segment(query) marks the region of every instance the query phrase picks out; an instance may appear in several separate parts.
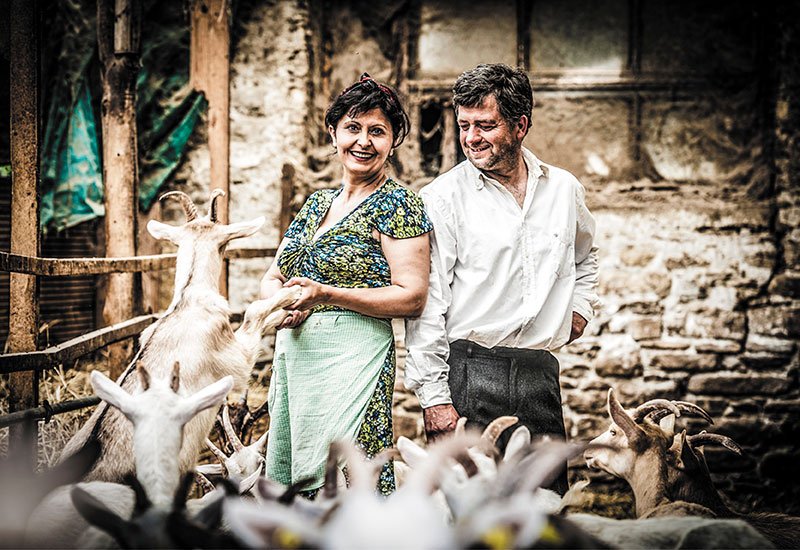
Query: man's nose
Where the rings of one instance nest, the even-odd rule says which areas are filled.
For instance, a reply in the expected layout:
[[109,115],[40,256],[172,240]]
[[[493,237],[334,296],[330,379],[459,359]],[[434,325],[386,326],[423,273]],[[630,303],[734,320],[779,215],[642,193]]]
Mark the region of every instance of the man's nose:
[[465,134],[465,141],[468,143],[478,143],[481,139],[480,133],[476,127],[471,127],[466,130]]

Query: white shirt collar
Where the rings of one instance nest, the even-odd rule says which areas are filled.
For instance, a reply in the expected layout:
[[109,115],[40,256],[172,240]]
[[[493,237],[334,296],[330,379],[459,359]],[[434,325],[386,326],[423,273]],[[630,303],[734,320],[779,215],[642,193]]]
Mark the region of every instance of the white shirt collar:
[[[525,147],[522,147],[523,158],[528,168],[528,178],[530,181],[532,175],[534,181],[543,176],[548,177],[548,168],[545,164],[541,163],[535,155]],[[468,160],[467,161],[474,175],[474,183],[477,190],[483,189],[485,183],[491,180],[497,183],[495,180],[487,176],[477,168]]]

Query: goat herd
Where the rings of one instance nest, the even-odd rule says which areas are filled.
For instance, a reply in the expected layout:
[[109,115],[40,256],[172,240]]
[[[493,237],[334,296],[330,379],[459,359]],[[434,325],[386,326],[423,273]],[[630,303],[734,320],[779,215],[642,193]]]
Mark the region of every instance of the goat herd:
[[[223,404],[220,423],[233,451],[229,456],[208,440],[218,409],[229,394],[244,391],[264,333],[278,326],[287,314],[282,308],[297,299],[296,287],[250,305],[239,329],[233,332],[227,301],[217,291],[225,246],[232,239],[253,234],[265,220],[226,225],[217,222],[215,202],[221,193],[212,194],[208,216],[199,218],[193,202],[182,192],[165,194],[180,201],[188,219],[180,228],[152,221],[147,226],[152,235],[178,244],[174,299],[164,315],[141,335],[138,355],[117,383],[94,371],[90,381],[103,402],[66,447],[58,466],[33,477],[20,462],[8,458],[0,467],[0,547],[255,548],[793,548],[800,546],[800,518],[777,514],[741,514],[728,509],[713,486],[701,448],[716,443],[738,454],[742,450],[730,439],[716,434],[676,432],[675,421],[682,415],[696,416],[711,424],[712,420],[697,404],[655,399],[627,412],[609,389],[607,407],[612,422],[607,431],[589,443],[534,440],[523,426],[512,433],[502,454],[495,445],[501,433],[517,423],[514,417],[498,417],[482,434],[470,433],[461,421],[454,435],[424,448],[401,436],[396,447],[369,459],[350,443],[336,442],[330,446],[325,484],[313,501],[299,496],[303,482],[285,488],[263,476],[265,434],[246,446]],[[569,511],[580,499],[585,482],[576,483],[563,498],[545,488],[570,458],[583,455],[588,466],[627,480],[635,496],[637,520],[619,520]],[[387,460],[395,459],[399,487],[388,499],[376,495],[377,476]],[[219,464],[195,466],[204,443],[211,449]],[[204,497],[187,498],[196,482]]]

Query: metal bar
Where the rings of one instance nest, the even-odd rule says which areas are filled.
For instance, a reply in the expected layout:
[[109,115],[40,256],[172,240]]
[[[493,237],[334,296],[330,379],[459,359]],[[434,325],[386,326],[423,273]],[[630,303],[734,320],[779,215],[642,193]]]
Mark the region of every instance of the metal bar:
[[[175,266],[176,254],[167,254],[121,258],[42,258],[0,251],[0,271],[52,277],[88,275],[122,272],[136,272],[166,270]],[[251,258],[274,257],[276,248],[234,248],[226,251],[225,257],[229,259],[244,259]]]
[[24,410],[4,415],[0,415],[0,428],[27,421],[43,419],[48,422],[50,416],[97,405],[101,400],[98,396],[93,395],[65,402],[34,408]]
[[113,343],[136,335],[159,318],[160,314],[151,314],[138,317],[76,337],[61,344],[39,351],[24,353],[13,353],[0,355],[0,374],[28,371],[41,371],[70,362],[82,356]]

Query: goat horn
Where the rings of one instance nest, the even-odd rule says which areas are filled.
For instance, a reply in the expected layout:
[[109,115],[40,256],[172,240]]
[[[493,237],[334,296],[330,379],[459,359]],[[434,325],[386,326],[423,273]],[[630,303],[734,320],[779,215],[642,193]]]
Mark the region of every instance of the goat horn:
[[223,419],[223,425],[225,433],[235,452],[241,451],[244,447],[244,446],[235,431],[231,423],[228,407],[226,403],[223,407],[222,415]]
[[204,495],[215,490],[216,488],[206,476],[199,472],[195,472],[195,481],[202,491]]
[[640,405],[634,410],[631,416],[635,422],[640,423],[646,416],[652,412],[665,409],[677,417],[680,417],[680,408],[670,400],[662,399],[654,399]]
[[218,222],[217,217],[217,206],[216,202],[218,198],[227,195],[222,189],[217,188],[212,191],[210,199],[209,210],[208,216],[210,221],[216,223]]
[[494,446],[502,432],[519,421],[517,416],[502,416],[495,419],[486,427],[481,436],[481,439],[490,443]]
[[187,219],[187,223],[193,220],[197,217],[198,213],[197,209],[194,203],[188,195],[181,191],[170,191],[160,196],[159,201],[168,198],[174,198],[180,202],[185,212]]
[[743,450],[735,441],[728,437],[720,434],[708,433],[704,430],[698,434],[688,436],[687,438],[691,445],[694,446],[699,447],[709,443],[717,443],[730,450],[740,456],[743,454]]
[[[697,405],[689,402],[681,401],[672,401],[682,412],[701,417],[710,424],[714,424],[714,421],[706,411]],[[665,409],[661,409],[652,412],[647,415],[653,422],[658,423],[660,419],[672,413],[671,411]]]
[[613,388],[609,388],[608,397],[608,408],[609,414],[613,422],[617,424],[624,432],[628,440],[630,446],[634,448],[645,434],[642,429],[624,409],[617,399],[614,393]]
[[228,458],[210,439],[206,438],[205,442],[207,446],[212,452],[222,466],[225,474],[227,477],[227,471],[226,462]]
[[453,434],[457,437],[461,436],[465,433],[465,429],[467,418],[461,415],[458,420]]

